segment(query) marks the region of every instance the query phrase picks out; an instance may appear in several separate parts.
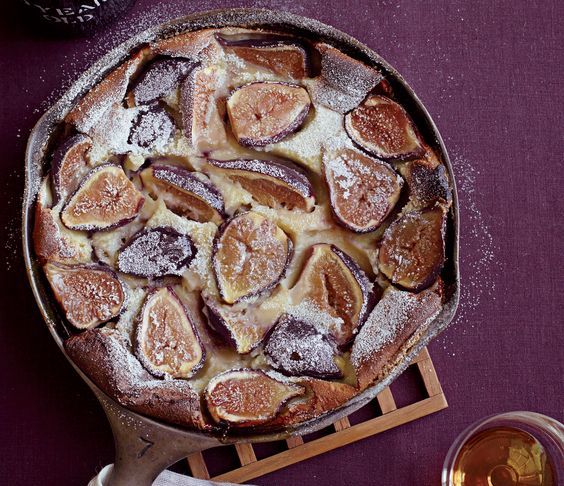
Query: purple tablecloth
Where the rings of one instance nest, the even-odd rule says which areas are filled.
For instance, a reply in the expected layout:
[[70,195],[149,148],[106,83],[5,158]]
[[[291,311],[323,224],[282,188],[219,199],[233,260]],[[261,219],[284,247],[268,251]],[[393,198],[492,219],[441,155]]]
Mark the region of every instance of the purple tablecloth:
[[2,163],[0,225],[4,248],[0,286],[0,484],[81,485],[113,457],[112,437],[101,408],[58,351],[40,317],[26,280],[19,247],[20,201],[23,184],[23,154],[27,135],[38,117],[68,84],[100,54],[146,26],[181,14],[225,6],[259,6],[292,11],[334,25],[372,47],[400,71],[422,99],[439,126],[452,157],[458,179],[462,211],[461,247],[463,283],[462,302],[455,324],[429,347],[450,405],[445,411],[258,479],[257,484],[282,486],[300,484],[347,485],[437,485],[443,458],[453,439],[466,425],[487,414],[518,409],[538,411],[563,420],[563,347],[562,334],[564,290],[563,247],[564,69],[564,3],[554,0],[518,2],[458,1],[411,2],[322,0],[314,1],[174,1],[140,0],[127,18],[95,38],[79,40],[50,40],[19,24],[21,20],[5,1],[0,19],[0,142]]

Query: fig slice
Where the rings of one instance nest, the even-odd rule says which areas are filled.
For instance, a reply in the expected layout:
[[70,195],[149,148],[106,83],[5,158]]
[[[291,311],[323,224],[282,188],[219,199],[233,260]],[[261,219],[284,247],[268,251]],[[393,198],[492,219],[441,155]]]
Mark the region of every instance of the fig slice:
[[190,237],[182,234],[170,227],[159,227],[143,230],[132,237],[120,250],[117,260],[117,265],[120,272],[141,277],[150,278],[175,275],[179,276],[184,273],[195,256],[197,251]]
[[148,105],[140,108],[132,123],[127,143],[147,149],[159,149],[164,148],[171,138],[175,129],[175,124],[173,119],[165,109],[159,104]]
[[328,330],[339,346],[343,346],[350,342],[366,318],[374,303],[374,295],[372,289],[372,285],[363,271],[351,257],[334,245],[322,243],[311,246],[308,257],[297,282],[292,291],[294,301],[310,301],[318,309],[327,313],[331,317],[343,320],[341,326],[331,326],[327,323],[320,322],[319,324],[329,326]]
[[446,214],[441,206],[421,210],[416,210],[405,213],[395,221],[386,229],[379,249],[378,260],[379,270],[395,284],[403,288],[417,292],[428,287],[435,281],[441,270],[444,263],[445,253],[445,247],[444,238],[446,222]]
[[315,47],[319,54],[320,60],[320,74],[310,86],[312,97],[316,105],[322,105],[341,114],[345,114],[359,105],[366,97],[383,79],[382,74],[376,69],[343,53],[339,50],[325,43],[316,43]]
[[305,211],[311,211],[316,203],[312,185],[302,169],[289,161],[282,162],[271,160],[249,159],[222,160],[208,159],[209,163],[218,168],[222,169],[233,181],[237,182],[261,204],[274,208],[284,207],[290,209],[296,208]]
[[350,138],[362,148],[374,156],[387,160],[404,160],[422,155],[423,149],[412,121],[402,106],[389,98],[379,95],[374,95],[369,97],[360,105],[345,116],[345,128]]
[[207,296],[204,300],[207,312],[209,325],[233,348],[240,354],[247,354],[257,347],[262,341],[272,326],[272,322],[266,325],[251,319],[244,309],[240,310],[233,309],[229,306],[222,304],[216,299]]
[[135,218],[143,206],[144,198],[127,177],[121,167],[111,164],[105,164],[95,168],[87,175],[78,188],[68,201],[61,214],[62,221],[70,230],[99,231],[111,229],[128,223]]
[[204,364],[206,352],[190,316],[172,288],[168,287],[161,287],[153,290],[148,294],[139,315],[135,338],[135,353],[142,364],[150,373],[158,377],[189,378],[195,374]]
[[325,153],[323,159],[324,174],[329,191],[331,206],[334,216],[340,224],[348,229],[357,233],[366,233],[376,230],[389,214],[398,201],[403,184],[403,180],[388,164],[351,149],[342,149],[337,151]]
[[415,207],[420,208],[428,207],[438,203],[449,205],[452,199],[448,175],[446,167],[437,160],[433,154],[431,158],[436,160],[431,161],[427,158],[417,159],[409,162],[404,169],[409,192],[410,201]]
[[160,196],[171,211],[199,222],[212,222],[219,224],[223,221],[225,213],[223,197],[216,187],[202,175],[189,171],[183,167],[154,163],[140,173],[143,183],[154,196]]
[[215,66],[199,66],[192,71],[182,82],[180,86],[180,98],[179,102],[182,121],[183,132],[193,148],[203,153],[227,146],[231,140],[228,136],[224,122],[225,108],[225,97],[227,89],[225,76],[222,70]]
[[171,93],[186,76],[196,67],[198,63],[186,58],[178,57],[169,57],[161,56],[147,64],[144,68],[142,72],[133,84],[127,96],[128,100],[130,106],[150,104]]
[[250,297],[258,296],[274,288],[283,277],[287,268],[292,255],[292,243],[288,236],[275,224],[258,213],[250,211],[236,216],[221,226],[214,242],[212,253],[212,264],[220,294],[225,302],[231,304]]
[[119,314],[124,304],[126,297],[125,291],[116,274],[108,267],[100,265],[78,265],[70,266],[52,263],[48,263],[43,267],[56,299],[64,311],[68,321],[77,329],[89,329],[109,320]]
[[278,320],[264,347],[264,353],[272,367],[284,374],[298,376],[308,376],[327,379],[338,378],[343,376],[342,372],[336,363],[334,358],[338,353],[336,345],[328,335],[311,323],[296,318],[285,313]]
[[54,152],[52,158],[51,169],[54,193],[56,202],[62,199],[65,199],[76,190],[80,182],[81,177],[84,176],[88,166],[87,154],[90,150],[92,146],[92,140],[88,136],[81,134],[75,134],[64,141]]
[[216,33],[216,39],[226,52],[231,52],[248,63],[265,68],[283,77],[290,77],[296,79],[302,79],[310,74],[311,69],[308,49],[305,42],[291,36],[272,33],[246,33],[234,34]]
[[205,391],[205,398],[209,412],[215,422],[235,427],[245,427],[263,424],[275,418],[287,401],[304,393],[305,389],[301,386],[288,382],[281,381],[270,376],[261,370],[247,369],[229,370],[217,375],[210,380]]
[[311,100],[306,90],[300,86],[288,83],[276,82],[252,82],[236,89],[227,100],[227,111],[233,133],[239,143],[244,146],[259,147],[278,142],[299,129],[304,122],[311,107]]

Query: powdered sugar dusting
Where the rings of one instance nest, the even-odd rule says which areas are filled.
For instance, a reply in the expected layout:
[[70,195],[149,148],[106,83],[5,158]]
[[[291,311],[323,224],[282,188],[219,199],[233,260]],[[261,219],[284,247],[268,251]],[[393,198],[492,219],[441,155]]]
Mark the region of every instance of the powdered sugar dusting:
[[320,334],[328,334],[339,336],[343,334],[344,320],[339,317],[333,316],[326,311],[321,309],[310,299],[304,299],[295,305],[289,306],[286,310],[287,314],[301,321],[306,322],[314,326]]
[[[468,266],[469,271],[463,272],[460,301],[453,324],[458,326],[463,336],[473,333],[477,327],[476,319],[485,318],[480,309],[484,300],[496,301],[496,279],[499,275],[503,275],[503,265],[495,254],[499,251],[499,246],[494,239],[491,233],[490,226],[491,222],[484,212],[482,201],[478,188],[477,178],[480,174],[480,164],[467,158],[458,152],[452,159],[459,195],[462,231],[460,242],[463,264]],[[453,342],[448,333],[438,337],[437,342],[442,344],[444,349],[452,356],[456,355],[455,347],[460,354],[465,349]]]
[[333,358],[337,351],[335,345],[324,332],[319,332],[313,324],[306,321],[300,321],[287,315],[280,318],[274,330],[270,336],[264,350],[269,362],[274,368],[291,375],[302,375],[322,377],[338,377],[341,373]]
[[317,172],[321,172],[321,155],[323,145],[331,138],[342,132],[343,118],[340,114],[321,106],[316,106],[313,115],[301,130],[276,144],[266,146],[264,150],[279,154],[287,157]]
[[[362,364],[394,341],[408,323],[409,320],[414,318],[414,313],[418,312],[418,308],[424,304],[417,295],[390,287],[376,306],[361,329],[356,338],[351,353],[351,361],[355,367],[359,368]],[[425,326],[435,318],[439,311],[439,309],[420,326]]]
[[195,66],[195,62],[192,62],[186,59],[161,59],[150,64],[141,76],[133,90],[133,94],[136,104],[146,104],[157,100],[157,99],[167,95],[175,89],[179,81],[188,74],[191,69]]
[[157,228],[139,234],[121,250],[117,262],[118,268],[122,272],[145,277],[159,277],[167,275],[182,275],[195,254],[195,250],[189,238],[169,228]]

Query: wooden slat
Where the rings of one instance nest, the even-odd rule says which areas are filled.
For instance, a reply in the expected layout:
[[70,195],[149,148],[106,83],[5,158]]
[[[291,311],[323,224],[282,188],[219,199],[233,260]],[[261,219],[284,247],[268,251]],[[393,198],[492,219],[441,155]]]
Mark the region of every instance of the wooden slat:
[[304,444],[303,438],[300,436],[292,436],[285,440],[289,449],[292,449],[299,446]]
[[350,427],[351,426],[348,417],[345,417],[340,419],[333,424],[337,432],[341,430],[343,430]]
[[241,463],[243,466],[257,461],[255,453],[251,443],[242,443],[240,444],[234,444]]
[[436,395],[421,401],[347,428],[328,436],[305,443],[298,448],[288,450],[215,477],[214,480],[241,483],[301,461],[379,433],[438,411],[448,406],[444,395]]
[[390,388],[388,387],[381,392],[377,395],[377,400],[383,415],[384,414],[387,414],[397,409],[395,401]]
[[425,386],[427,392],[430,397],[437,395],[439,395],[443,393],[441,385],[439,381],[432,361],[429,356],[429,358],[418,362],[417,365]]
[[423,348],[417,357],[415,357],[411,363],[411,364],[415,364],[421,361],[430,359],[430,357],[427,347]]
[[189,455],[187,458],[192,476],[199,479],[211,479],[205,462],[203,458],[202,452],[196,452]]

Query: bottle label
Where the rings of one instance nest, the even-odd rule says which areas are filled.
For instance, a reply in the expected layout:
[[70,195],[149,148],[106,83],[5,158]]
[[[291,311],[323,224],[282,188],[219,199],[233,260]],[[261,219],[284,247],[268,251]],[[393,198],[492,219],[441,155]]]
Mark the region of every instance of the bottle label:
[[26,5],[37,8],[40,12],[43,18],[48,21],[53,23],[76,24],[88,22],[96,18],[96,10],[104,3],[108,2],[108,0],[84,0],[73,7],[51,7],[38,4],[30,0],[23,0]]

